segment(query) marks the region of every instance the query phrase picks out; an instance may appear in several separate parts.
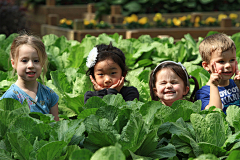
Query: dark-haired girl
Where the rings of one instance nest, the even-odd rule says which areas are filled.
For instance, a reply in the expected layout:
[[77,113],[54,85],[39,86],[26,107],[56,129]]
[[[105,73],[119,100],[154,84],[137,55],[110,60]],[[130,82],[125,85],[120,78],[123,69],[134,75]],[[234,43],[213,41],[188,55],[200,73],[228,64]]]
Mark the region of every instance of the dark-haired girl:
[[191,78],[193,79],[195,83],[195,87],[193,92],[190,98],[191,102],[196,100],[195,94],[199,87],[198,83],[195,77],[191,76],[189,76],[185,68],[181,63],[177,63],[173,61],[165,61],[161,63],[151,72],[149,84],[150,89],[150,93],[152,100],[158,101],[159,100],[164,104],[167,106],[171,106],[174,101],[181,99],[188,94],[190,88],[189,79]]
[[102,44],[98,45],[91,50],[87,58],[87,60],[86,64],[89,69],[86,73],[90,78],[92,83],[95,90],[96,91],[87,91],[84,96],[84,102],[86,103],[89,98],[95,96],[97,96],[101,98],[106,95],[111,94],[117,94],[117,93],[121,94],[124,100],[126,101],[130,101],[135,99],[135,98],[139,99],[139,94],[138,90],[134,87],[128,87],[124,86],[124,82],[126,82],[125,77],[127,73],[128,70],[126,65],[125,60],[126,59],[124,53],[119,49],[115,47],[113,47],[111,41],[109,45]]

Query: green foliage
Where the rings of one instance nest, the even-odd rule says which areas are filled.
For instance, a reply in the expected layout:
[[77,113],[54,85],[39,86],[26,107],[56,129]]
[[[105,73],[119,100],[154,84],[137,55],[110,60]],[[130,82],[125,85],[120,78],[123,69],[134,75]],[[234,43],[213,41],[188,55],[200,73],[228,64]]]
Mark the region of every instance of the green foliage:
[[[11,99],[4,99],[0,101],[0,112],[1,116],[0,123],[1,130],[0,143],[0,157],[7,159],[71,159],[73,160],[81,158],[89,160],[90,159],[119,159],[123,160],[128,159],[163,159],[167,158],[172,159],[178,158],[185,159],[204,159],[204,157],[212,157],[212,159],[227,157],[238,157],[240,145],[240,133],[237,129],[239,121],[235,117],[232,112],[238,113],[240,109],[236,106],[232,106],[227,109],[227,117],[218,111],[200,111],[201,105],[198,101],[194,103],[183,100],[178,100],[170,107],[165,106],[159,102],[151,101],[145,103],[137,101],[125,102],[120,94],[116,95],[109,95],[101,99],[97,97],[90,98],[84,107],[77,113],[79,119],[63,120],[57,122],[49,120],[46,115],[42,115],[38,113],[39,117],[34,118],[33,113],[29,113],[27,102],[22,106],[17,100]],[[97,102],[102,105],[94,106],[89,105]],[[83,116],[83,112],[89,110],[93,111],[89,112]]]
[[[68,40],[64,37],[58,37],[54,35],[47,35],[42,38],[48,55],[50,66],[46,81],[46,85],[53,89],[59,96],[59,103],[60,121],[55,122],[51,114],[31,113],[26,101],[22,105],[14,99],[4,99],[0,101],[0,159],[70,159],[74,160],[80,158],[88,160],[102,157],[102,159],[134,159],[200,159],[209,158],[213,159],[238,158],[240,146],[240,121],[239,117],[240,109],[236,106],[229,106],[227,110],[227,117],[223,112],[213,108],[201,112],[201,101],[193,103],[185,100],[178,100],[169,107],[157,101],[151,101],[148,84],[151,71],[156,65],[165,60],[180,61],[186,67],[189,74],[196,77],[201,87],[206,84],[209,74],[200,66],[201,60],[199,56],[198,47],[203,37],[197,43],[188,33],[181,41],[174,43],[174,38],[160,39],[144,35],[137,39],[124,39],[117,34],[111,35],[102,34],[98,37],[86,36],[81,43]],[[140,94],[140,100],[125,102],[120,94],[103,96],[103,99],[96,97],[90,98],[84,105],[84,93],[89,90],[93,90],[91,81],[85,74],[86,68],[85,64],[87,55],[94,45],[103,43],[108,45],[110,41],[124,52],[126,56],[126,62],[130,70],[126,77],[130,85],[136,87]],[[1,68],[0,88],[3,93],[14,81],[10,73],[11,68]],[[0,54],[4,55],[8,52],[11,42],[16,35],[14,34],[7,38],[0,34],[1,50]],[[239,33],[232,36],[237,46],[239,45]],[[194,84],[191,80],[191,89]]]
[[[192,12],[196,12],[217,11],[238,11],[239,5],[240,7],[240,2],[237,0],[173,0],[169,1],[165,0],[137,0],[139,1],[131,0],[130,1],[124,0],[103,0],[100,2],[96,3],[96,7],[97,9],[96,13],[98,19],[101,15],[110,14],[110,6],[113,5],[120,5],[122,8],[122,13],[124,16],[128,16],[132,14],[138,14],[159,13],[173,13]],[[222,4],[223,5],[218,5],[218,4]]]

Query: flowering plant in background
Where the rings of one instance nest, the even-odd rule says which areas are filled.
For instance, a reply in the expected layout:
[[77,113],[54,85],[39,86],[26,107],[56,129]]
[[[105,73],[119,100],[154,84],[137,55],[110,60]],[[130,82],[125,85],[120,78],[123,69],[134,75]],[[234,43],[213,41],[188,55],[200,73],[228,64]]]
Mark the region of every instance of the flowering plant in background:
[[96,28],[99,29],[108,29],[113,27],[108,23],[103,21],[101,21],[99,22],[101,23],[96,24]]
[[59,24],[60,27],[72,29],[73,28],[73,24],[72,20],[69,20],[65,18],[64,18],[59,21],[60,26]]
[[87,29],[94,29],[96,25],[97,24],[95,20],[93,19],[89,21],[85,19],[84,20],[84,27]]
[[173,21],[174,26],[179,27],[181,26],[181,20],[180,20],[177,18],[173,18],[172,23]]
[[142,17],[142,18],[138,20],[139,27],[142,28],[150,28],[150,23],[149,25],[148,18],[146,17]]
[[210,17],[209,17],[204,21],[202,23],[204,26],[206,25],[207,26],[219,26],[219,23],[216,18]]
[[219,14],[218,17],[218,21],[219,23],[223,20],[222,19],[228,18],[229,17],[225,14]]
[[165,18],[163,18],[161,13],[156,13],[154,17],[153,18],[154,23],[155,21],[155,26],[158,27],[163,27],[167,26],[167,23],[165,22]]
[[192,27],[193,25],[191,22],[191,15],[189,15],[185,16],[179,17],[179,19],[181,22],[181,26],[186,27]]
[[239,23],[237,24],[236,18],[237,20],[238,16],[239,15],[232,13],[229,15],[229,17],[232,21],[232,26],[234,26],[239,27]]
[[130,29],[134,29],[139,27],[138,19],[137,15],[133,14],[131,16],[127,17],[124,18],[123,24],[126,28]]
[[193,25],[190,20],[191,19],[191,15],[187,15],[189,16],[184,16],[177,18],[176,17],[172,19],[172,23],[171,26],[180,27],[192,27]]
[[200,17],[198,16],[196,16],[194,22],[193,26],[196,27],[200,27],[200,22],[201,24],[200,20]]
[[167,22],[167,26],[171,27],[175,27],[174,26],[172,19],[168,18],[166,24]]

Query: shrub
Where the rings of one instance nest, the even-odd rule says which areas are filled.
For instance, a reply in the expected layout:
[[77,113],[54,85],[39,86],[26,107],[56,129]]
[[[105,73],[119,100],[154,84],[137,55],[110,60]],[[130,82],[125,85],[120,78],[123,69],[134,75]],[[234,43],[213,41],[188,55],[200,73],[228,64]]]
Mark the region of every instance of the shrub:
[[2,1],[0,1],[0,34],[4,34],[7,36],[11,35],[9,34],[20,32],[18,31],[25,29],[26,31],[26,25],[25,14],[23,10],[19,7],[15,5],[11,4],[4,0]]

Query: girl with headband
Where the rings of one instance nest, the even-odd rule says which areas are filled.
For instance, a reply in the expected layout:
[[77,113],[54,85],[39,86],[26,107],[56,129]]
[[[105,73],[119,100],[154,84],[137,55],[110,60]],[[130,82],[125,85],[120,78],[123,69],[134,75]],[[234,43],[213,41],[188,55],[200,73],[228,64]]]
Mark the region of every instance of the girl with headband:
[[178,63],[171,61],[165,61],[161,63],[151,72],[149,84],[150,89],[150,93],[152,100],[158,101],[160,100],[163,104],[167,106],[171,106],[173,102],[177,101],[175,100],[183,99],[183,97],[187,95],[190,89],[190,85],[189,80],[191,78],[193,79],[195,83],[195,87],[190,99],[192,102],[196,100],[195,95],[196,91],[200,88],[199,87],[198,83],[195,77],[191,76],[189,76],[186,70],[186,69],[180,62]]
[[98,45],[91,50],[88,56],[86,64],[89,69],[87,70],[86,75],[91,77],[90,78],[92,83],[95,91],[87,91],[84,96],[84,102],[86,103],[88,99],[94,96],[98,96],[98,97],[102,98],[106,95],[111,94],[117,94],[117,93],[121,94],[124,100],[127,101],[131,101],[135,99],[136,97],[139,101],[139,94],[138,90],[134,87],[130,87],[124,86],[124,82],[126,82],[125,77],[127,73],[128,70],[125,61],[125,56],[123,52],[119,49],[115,47],[113,47],[111,41],[109,45],[102,44]]

